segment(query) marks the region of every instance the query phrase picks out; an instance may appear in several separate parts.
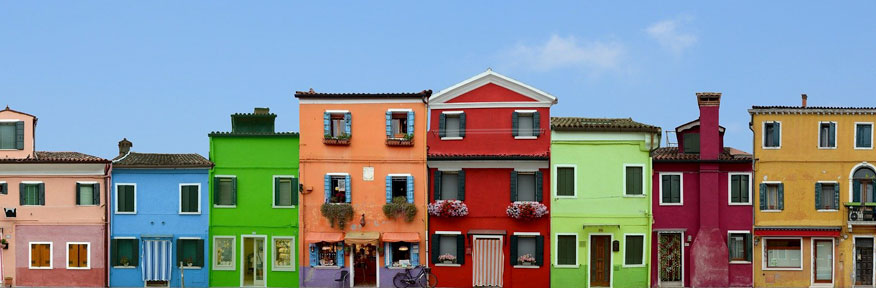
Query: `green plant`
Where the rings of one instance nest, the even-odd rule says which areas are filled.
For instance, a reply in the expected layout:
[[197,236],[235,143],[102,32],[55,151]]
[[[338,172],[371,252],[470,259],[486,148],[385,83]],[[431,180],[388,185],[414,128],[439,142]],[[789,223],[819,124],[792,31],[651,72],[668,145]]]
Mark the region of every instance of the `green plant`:
[[412,222],[418,211],[416,206],[411,203],[407,203],[406,197],[394,197],[391,203],[386,203],[383,207],[383,211],[386,217],[393,219],[399,217],[404,216],[406,222]]
[[333,138],[331,134],[325,134],[324,137],[324,139],[333,139]]
[[350,139],[351,137],[351,135],[344,133],[340,134],[337,138],[337,139],[346,140]]
[[335,223],[338,223],[338,228],[343,229],[348,221],[351,221],[353,216],[353,209],[351,204],[347,203],[324,203],[321,207],[321,214],[329,220],[331,227],[335,228]]
[[407,133],[409,134],[405,134],[404,139],[404,140],[408,140],[409,141],[413,139],[414,137],[415,136],[411,133]]

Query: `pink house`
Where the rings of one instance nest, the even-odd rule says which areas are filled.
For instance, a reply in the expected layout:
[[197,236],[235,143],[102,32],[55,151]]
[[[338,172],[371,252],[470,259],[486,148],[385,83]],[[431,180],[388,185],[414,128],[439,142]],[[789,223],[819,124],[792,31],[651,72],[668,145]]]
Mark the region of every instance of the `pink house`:
[[653,168],[653,206],[654,219],[652,239],[651,281],[655,287],[752,287],[752,240],[751,236],[753,208],[752,203],[752,155],[723,145],[724,127],[719,126],[720,93],[696,93],[701,117],[676,128],[675,133],[678,145],[656,149],[652,154]]
[[107,282],[106,258],[106,229],[107,225],[106,204],[110,165],[108,160],[76,152],[57,152],[35,151],[35,129],[37,117],[7,108],[0,111],[0,207],[3,213],[0,225],[0,272],[4,285],[25,286],[105,287]]

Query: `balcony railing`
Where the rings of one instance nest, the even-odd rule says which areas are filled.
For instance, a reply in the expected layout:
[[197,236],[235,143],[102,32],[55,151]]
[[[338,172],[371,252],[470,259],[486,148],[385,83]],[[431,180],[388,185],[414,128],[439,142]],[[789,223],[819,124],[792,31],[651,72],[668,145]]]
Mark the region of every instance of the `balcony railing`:
[[851,202],[844,205],[848,208],[848,213],[847,217],[848,223],[848,228],[850,232],[853,225],[864,226],[876,226],[876,203],[871,202],[865,203],[861,203]]

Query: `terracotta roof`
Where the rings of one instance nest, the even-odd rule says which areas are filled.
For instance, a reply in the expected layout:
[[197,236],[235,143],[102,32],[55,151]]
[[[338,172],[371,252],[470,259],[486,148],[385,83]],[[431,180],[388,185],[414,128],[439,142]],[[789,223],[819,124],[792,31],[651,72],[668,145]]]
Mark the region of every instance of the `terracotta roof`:
[[420,92],[410,93],[327,93],[315,92],[312,88],[308,91],[295,91],[295,98],[371,98],[427,98],[431,96],[433,90],[424,90]]
[[440,153],[428,154],[427,159],[430,160],[550,160],[549,152],[538,154],[471,154],[449,153]]
[[[664,147],[656,149],[652,153],[652,159],[655,161],[699,161],[699,154],[685,153],[679,151],[679,147]],[[725,147],[719,157],[718,161],[732,161],[747,162],[752,160],[752,155],[746,152],[730,147]]]
[[22,158],[6,158],[0,159],[0,163],[108,163],[109,160],[87,154],[76,152],[59,152],[39,151],[35,151],[34,157]]
[[564,131],[600,131],[623,132],[641,132],[660,133],[661,129],[659,127],[633,121],[631,118],[593,118],[571,117],[551,117],[551,126],[553,130]]
[[113,166],[120,168],[210,168],[214,164],[199,154],[170,154],[148,153],[141,153],[131,152],[127,154],[117,157],[113,161]]

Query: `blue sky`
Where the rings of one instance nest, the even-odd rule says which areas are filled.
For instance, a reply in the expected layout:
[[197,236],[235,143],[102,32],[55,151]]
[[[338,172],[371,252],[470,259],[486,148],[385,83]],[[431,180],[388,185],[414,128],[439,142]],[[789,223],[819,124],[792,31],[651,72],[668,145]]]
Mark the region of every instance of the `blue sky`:
[[723,91],[721,123],[727,128],[726,144],[750,151],[751,140],[746,109],[753,105],[799,105],[801,93],[808,93],[810,105],[875,106],[876,44],[876,1],[828,2],[818,5],[793,1],[763,1],[720,3],[657,1],[616,3],[612,1],[588,2],[435,1],[297,3],[258,1],[40,1],[0,2],[0,104],[38,116],[37,143],[39,150],[83,152],[104,157],[115,157],[117,141],[126,136],[139,152],[208,152],[208,132],[230,130],[230,114],[268,105],[278,116],[277,128],[284,131],[298,131],[297,103],[292,93],[311,88],[325,92],[412,92],[426,89],[441,90],[490,68],[557,96],[560,102],[552,110],[553,116],[624,117],[670,129],[697,117],[695,91]]

